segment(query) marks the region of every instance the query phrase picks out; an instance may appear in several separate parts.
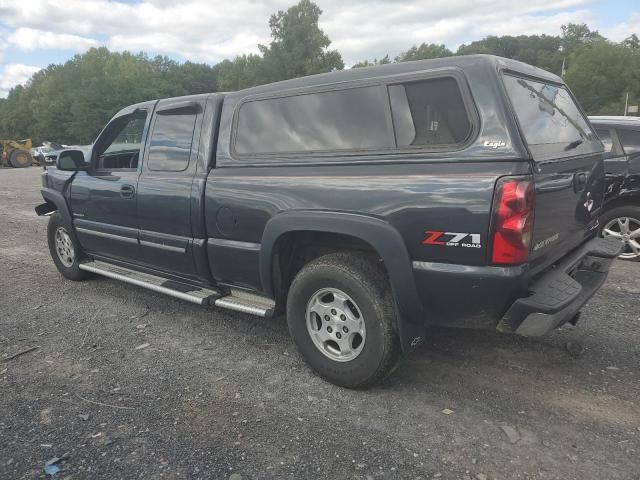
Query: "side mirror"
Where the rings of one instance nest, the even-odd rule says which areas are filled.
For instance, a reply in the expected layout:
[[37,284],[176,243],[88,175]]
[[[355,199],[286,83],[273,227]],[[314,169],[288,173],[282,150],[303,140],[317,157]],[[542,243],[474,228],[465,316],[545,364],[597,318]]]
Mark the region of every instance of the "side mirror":
[[73,171],[86,170],[87,166],[85,160],[84,152],[80,150],[66,150],[59,153],[56,165],[56,169],[64,171]]

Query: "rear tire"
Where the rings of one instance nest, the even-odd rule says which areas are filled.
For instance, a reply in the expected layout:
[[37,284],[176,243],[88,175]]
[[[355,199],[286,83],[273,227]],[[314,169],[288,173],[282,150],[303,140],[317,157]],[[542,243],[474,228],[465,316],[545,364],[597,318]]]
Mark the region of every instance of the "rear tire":
[[81,281],[91,277],[91,273],[80,269],[81,251],[74,236],[69,233],[68,228],[64,223],[60,214],[56,212],[50,216],[47,231],[48,244],[51,256],[58,270],[65,278],[75,281]]
[[393,371],[401,356],[400,342],[395,329],[396,319],[393,297],[388,280],[380,265],[363,257],[348,253],[335,253],[322,256],[305,265],[295,277],[288,292],[287,305],[287,321],[290,333],[297,347],[307,362],[321,377],[339,386],[356,389],[364,389],[383,379]]
[[606,237],[610,236],[618,239],[623,243],[624,247],[623,253],[617,258],[621,259],[635,261],[640,261],[640,207],[631,205],[627,205],[614,208],[604,213],[600,218],[601,230],[601,235]]
[[31,166],[33,162],[33,159],[30,153],[24,150],[13,150],[9,156],[9,162],[12,167],[17,168],[25,168]]

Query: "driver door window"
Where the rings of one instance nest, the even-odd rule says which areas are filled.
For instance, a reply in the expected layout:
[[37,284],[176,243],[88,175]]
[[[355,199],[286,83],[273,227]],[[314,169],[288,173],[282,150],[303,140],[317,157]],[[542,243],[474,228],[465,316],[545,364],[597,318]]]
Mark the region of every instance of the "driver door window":
[[116,125],[114,125],[114,129],[109,136],[113,139],[106,146],[103,151],[98,153],[97,160],[97,169],[109,171],[137,169],[141,148],[143,141],[143,135],[146,119],[146,112],[139,112],[126,117]]

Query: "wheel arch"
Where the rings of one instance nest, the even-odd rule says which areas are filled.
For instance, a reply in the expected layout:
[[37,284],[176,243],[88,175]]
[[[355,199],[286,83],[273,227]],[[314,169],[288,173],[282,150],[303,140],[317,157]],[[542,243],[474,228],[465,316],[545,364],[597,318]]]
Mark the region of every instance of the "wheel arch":
[[39,205],[35,208],[36,212],[39,216],[51,214],[56,211],[60,214],[61,218],[68,230],[69,234],[73,236],[75,241],[78,241],[73,223],[72,215],[67,203],[61,192],[48,188],[44,188],[40,191],[45,201],[44,204]]
[[640,207],[640,188],[638,190],[622,195],[616,197],[607,202],[606,202],[600,215],[605,215],[614,208],[630,206],[635,207]]
[[293,211],[280,214],[274,217],[267,223],[262,239],[260,255],[260,278],[263,290],[269,296],[275,299],[277,278],[280,273],[274,267],[274,261],[280,245],[279,241],[296,232],[306,232],[310,234],[333,234],[353,238],[361,246],[369,246],[382,260],[390,282],[395,302],[398,308],[398,329],[404,350],[418,343],[424,338],[425,324],[425,315],[417,291],[413,275],[412,263],[402,237],[397,229],[384,220],[366,215],[337,212],[311,211]]

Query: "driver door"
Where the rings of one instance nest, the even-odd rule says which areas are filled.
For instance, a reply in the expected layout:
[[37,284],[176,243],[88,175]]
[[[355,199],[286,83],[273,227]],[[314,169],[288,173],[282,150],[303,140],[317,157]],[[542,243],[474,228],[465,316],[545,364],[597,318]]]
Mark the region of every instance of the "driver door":
[[153,101],[146,108],[138,106],[130,112],[119,115],[110,122],[100,135],[94,145],[90,166],[86,172],[79,172],[74,179],[70,191],[70,203],[77,234],[82,248],[90,254],[127,262],[134,262],[139,255],[137,213],[138,166],[143,153]]

